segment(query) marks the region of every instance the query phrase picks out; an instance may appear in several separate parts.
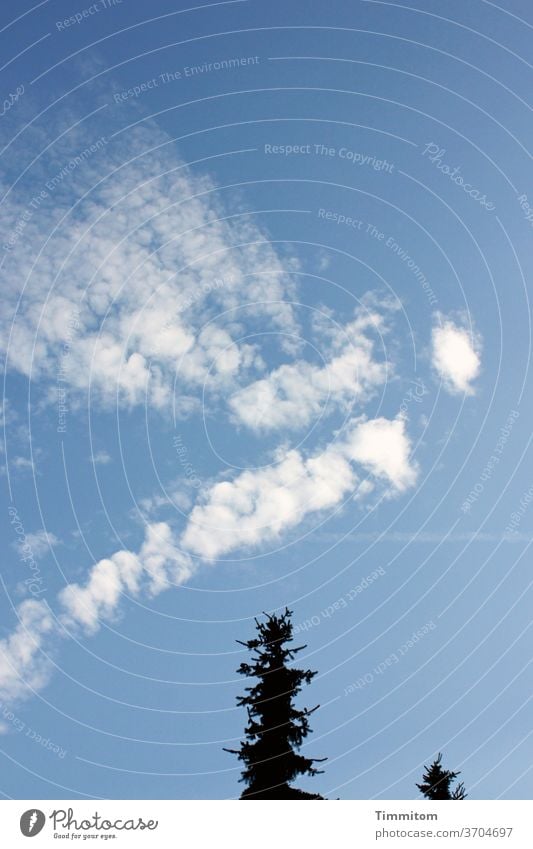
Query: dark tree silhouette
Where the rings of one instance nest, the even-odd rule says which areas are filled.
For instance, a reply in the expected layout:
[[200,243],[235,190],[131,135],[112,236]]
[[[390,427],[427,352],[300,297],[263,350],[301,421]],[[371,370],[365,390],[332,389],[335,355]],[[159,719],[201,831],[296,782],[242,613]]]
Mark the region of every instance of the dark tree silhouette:
[[243,662],[237,671],[248,678],[258,678],[258,683],[246,689],[246,695],[238,697],[237,704],[247,708],[248,724],[245,729],[246,739],[237,750],[225,749],[237,756],[245,765],[240,778],[247,786],[240,799],[320,799],[324,797],[293,788],[289,785],[297,776],[306,774],[312,776],[322,772],[312,765],[325,759],[307,758],[297,752],[310,731],[308,717],[318,708],[297,710],[293,703],[304,683],[308,685],[317,673],[310,670],[295,669],[288,665],[305,646],[291,648],[287,645],[293,641],[292,611],[286,610],[281,616],[265,614],[266,622],[256,621],[257,636],[245,642],[237,641],[252,653],[251,662]]
[[439,753],[437,757],[429,767],[425,766],[425,772],[423,776],[423,783],[416,785],[420,791],[427,799],[434,800],[462,800],[466,798],[467,794],[465,791],[464,785],[461,781],[452,791],[451,786],[460,773],[443,769],[441,763],[443,754]]

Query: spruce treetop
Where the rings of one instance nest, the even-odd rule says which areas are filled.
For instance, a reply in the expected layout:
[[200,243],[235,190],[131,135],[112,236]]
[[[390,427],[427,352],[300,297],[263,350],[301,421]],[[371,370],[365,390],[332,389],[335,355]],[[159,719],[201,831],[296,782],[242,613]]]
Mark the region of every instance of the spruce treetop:
[[321,759],[306,758],[298,752],[310,730],[309,717],[317,708],[298,710],[293,702],[305,683],[309,684],[317,673],[313,671],[294,668],[291,663],[306,646],[290,647],[293,638],[292,611],[286,608],[282,614],[265,614],[265,621],[255,620],[257,636],[244,642],[237,641],[252,653],[251,661],[242,662],[237,672],[245,677],[258,679],[256,684],[245,688],[245,695],[239,696],[236,702],[247,709],[248,723],[245,729],[245,739],[238,750],[227,750],[237,755],[244,764],[241,780],[248,785],[240,798],[246,799],[287,798],[323,798],[291,787],[290,783],[299,775],[317,775],[320,771],[313,766]]
[[442,755],[440,752],[437,757],[429,766],[424,767],[423,783],[416,785],[422,794],[428,799],[436,801],[439,800],[461,800],[465,799],[467,795],[465,791],[464,785],[461,781],[452,791],[451,785],[460,774],[460,772],[445,770],[442,766]]

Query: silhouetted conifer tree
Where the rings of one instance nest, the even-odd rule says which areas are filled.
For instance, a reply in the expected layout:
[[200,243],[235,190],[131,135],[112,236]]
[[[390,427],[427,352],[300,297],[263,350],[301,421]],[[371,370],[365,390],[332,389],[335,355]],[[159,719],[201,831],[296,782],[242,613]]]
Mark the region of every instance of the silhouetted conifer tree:
[[318,708],[297,710],[293,703],[304,683],[309,684],[317,672],[297,669],[288,665],[305,646],[291,648],[287,645],[293,641],[291,616],[292,612],[287,609],[279,616],[266,614],[266,622],[256,621],[257,637],[242,643],[252,654],[251,662],[242,662],[237,672],[249,678],[258,678],[258,683],[246,688],[246,695],[237,698],[238,706],[246,706],[249,720],[245,731],[246,739],[237,750],[225,749],[237,756],[245,764],[241,780],[248,784],[240,799],[322,799],[323,797],[292,788],[290,784],[297,776],[306,774],[312,776],[320,773],[312,764],[326,759],[310,759],[298,753],[303,741],[310,732],[308,717]]
[[451,786],[460,773],[443,769],[441,763],[442,755],[440,752],[437,757],[429,767],[425,766],[425,772],[423,776],[423,784],[416,784],[420,791],[427,799],[434,800],[461,800],[465,799],[467,795],[465,791],[464,785],[461,781],[452,791]]

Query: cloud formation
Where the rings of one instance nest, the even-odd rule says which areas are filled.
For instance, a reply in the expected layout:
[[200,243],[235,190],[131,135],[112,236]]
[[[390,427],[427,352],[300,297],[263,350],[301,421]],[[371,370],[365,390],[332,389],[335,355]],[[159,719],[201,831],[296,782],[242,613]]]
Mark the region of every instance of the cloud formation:
[[12,701],[27,696],[47,683],[51,667],[46,654],[59,638],[78,632],[90,635],[98,632],[101,622],[115,619],[124,597],[154,596],[171,587],[182,585],[194,572],[192,554],[207,562],[243,547],[255,547],[272,540],[299,524],[310,514],[337,508],[360,488],[366,492],[369,484],[362,473],[384,482],[386,496],[402,492],[416,482],[417,466],[410,458],[411,448],[404,416],[393,419],[352,419],[341,434],[322,450],[306,457],[299,450],[279,451],[275,463],[270,467],[242,472],[232,481],[220,481],[209,487],[189,515],[185,529],[179,540],[165,521],[146,524],[144,539],[138,552],[120,550],[93,565],[83,583],[70,583],[59,592],[53,612],[45,601],[26,600],[17,607],[18,624],[9,636],[0,641],[0,699]]
[[[84,162],[76,171],[76,187],[67,181],[55,187],[32,180],[33,201],[44,192],[37,212],[9,194],[0,208],[1,252],[7,283],[4,307],[0,316],[0,349],[6,355],[8,368],[52,385],[60,378],[74,391],[91,390],[92,403],[134,405],[148,401],[161,409],[170,401],[173,380],[178,371],[178,393],[193,387],[222,384],[253,363],[253,346],[236,344],[216,314],[249,302],[249,315],[269,322],[275,328],[292,334],[297,329],[292,308],[287,301],[293,289],[290,276],[258,224],[242,211],[229,216],[217,197],[216,187],[207,177],[196,174],[178,159],[165,134],[154,128],[137,128],[117,142],[108,142],[100,154]],[[288,272],[297,267],[295,260],[287,259]],[[24,223],[23,233],[16,234],[19,221]],[[82,195],[73,203],[73,190]]]

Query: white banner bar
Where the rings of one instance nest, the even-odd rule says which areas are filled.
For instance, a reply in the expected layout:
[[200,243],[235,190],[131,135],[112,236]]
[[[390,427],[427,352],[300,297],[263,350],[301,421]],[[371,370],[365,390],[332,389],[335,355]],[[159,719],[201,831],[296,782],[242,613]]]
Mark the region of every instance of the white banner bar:
[[258,801],[245,804],[235,801],[156,801],[152,800],[114,801],[10,801],[0,801],[0,823],[1,845],[7,849],[29,845],[27,841],[35,836],[35,847],[61,846],[66,840],[83,845],[130,847],[171,847],[175,849],[212,849],[219,846],[234,849],[319,849],[335,845],[356,849],[371,847],[408,847],[414,849],[445,847],[490,847],[497,849],[533,847],[533,828],[531,820],[531,803],[526,801],[465,801],[461,803],[412,801],[331,801],[325,805],[314,801],[300,807],[296,802]]

